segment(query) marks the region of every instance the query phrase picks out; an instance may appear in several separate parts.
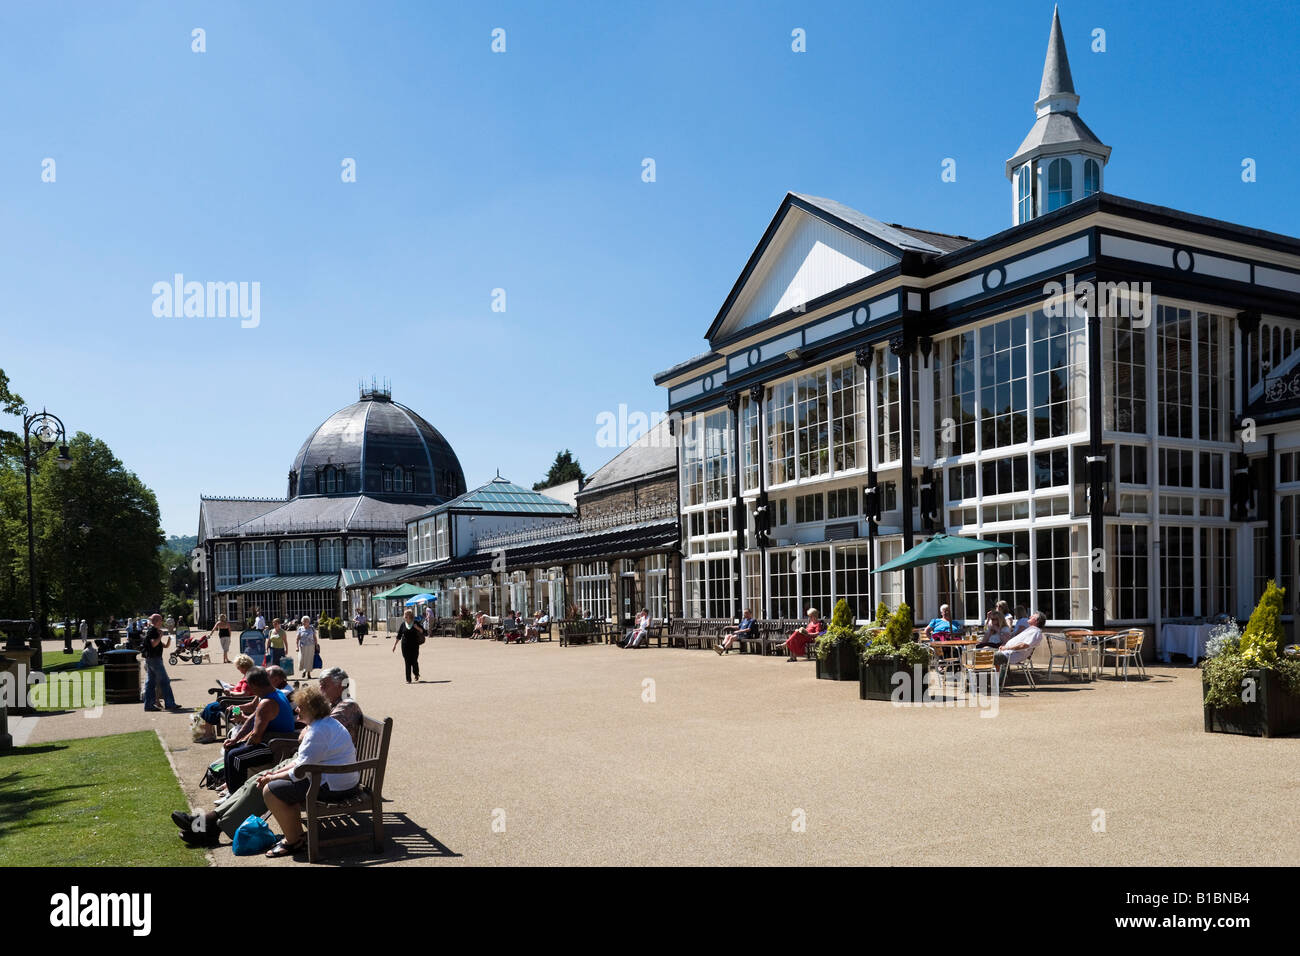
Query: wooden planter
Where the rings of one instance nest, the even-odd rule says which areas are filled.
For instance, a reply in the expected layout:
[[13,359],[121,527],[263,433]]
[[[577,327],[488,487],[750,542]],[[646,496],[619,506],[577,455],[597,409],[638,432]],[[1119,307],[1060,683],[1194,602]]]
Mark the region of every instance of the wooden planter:
[[923,699],[927,683],[928,665],[918,665],[909,669],[897,656],[879,656],[859,661],[859,682],[860,700],[880,700],[919,701]]
[[860,679],[859,670],[860,660],[855,641],[838,641],[830,646],[825,659],[816,659],[816,677],[823,680],[848,681]]
[[1239,706],[1226,708],[1203,705],[1205,732],[1226,733],[1267,737],[1287,736],[1300,733],[1300,698],[1286,692],[1277,673],[1266,669],[1250,669],[1246,674],[1256,682],[1256,700]]

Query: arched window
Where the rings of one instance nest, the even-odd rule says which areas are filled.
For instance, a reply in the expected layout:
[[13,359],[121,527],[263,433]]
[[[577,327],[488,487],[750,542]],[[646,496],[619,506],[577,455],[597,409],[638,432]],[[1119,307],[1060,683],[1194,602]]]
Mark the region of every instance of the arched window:
[[407,471],[405,475],[404,484],[405,491],[409,493],[414,491],[414,477],[413,472]]
[[1048,200],[1047,211],[1052,211],[1072,202],[1072,173],[1070,161],[1064,158],[1058,158],[1051,161],[1048,170]]
[[403,490],[403,469],[399,466],[394,468],[393,477],[393,482],[394,490],[399,492]]
[[338,489],[337,484],[336,469],[332,467],[327,467],[324,471],[324,492],[327,494],[334,494]]
[[1032,164],[1026,164],[1017,171],[1017,221],[1022,224],[1033,218],[1032,197]]
[[1084,182],[1083,194],[1085,198],[1100,191],[1100,164],[1094,159],[1088,158],[1084,164]]
[[383,481],[384,491],[389,492],[393,491],[393,472],[389,469],[384,469],[383,474]]

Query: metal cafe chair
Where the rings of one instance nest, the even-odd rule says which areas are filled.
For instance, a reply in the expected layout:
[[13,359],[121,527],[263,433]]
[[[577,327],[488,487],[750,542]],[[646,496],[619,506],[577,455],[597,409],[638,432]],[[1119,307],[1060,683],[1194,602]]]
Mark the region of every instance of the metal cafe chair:
[[1086,630],[1066,630],[1063,637],[1068,643],[1066,648],[1067,658],[1067,666],[1078,671],[1081,675],[1086,673],[1089,679],[1100,675],[1101,658],[1098,645],[1090,642],[1091,634]]
[[1113,645],[1105,647],[1103,654],[1114,657],[1115,672],[1118,677],[1121,660],[1123,664],[1124,681],[1128,680],[1130,661],[1136,662],[1140,674],[1145,678],[1146,674],[1141,652],[1142,647],[1145,637],[1145,632],[1140,629],[1130,629],[1124,637]]
[[998,674],[994,658],[996,651],[990,647],[985,649],[975,649],[961,660],[962,673],[968,693],[973,694],[977,692],[978,680],[981,675],[987,675],[990,682],[991,694],[998,695]]

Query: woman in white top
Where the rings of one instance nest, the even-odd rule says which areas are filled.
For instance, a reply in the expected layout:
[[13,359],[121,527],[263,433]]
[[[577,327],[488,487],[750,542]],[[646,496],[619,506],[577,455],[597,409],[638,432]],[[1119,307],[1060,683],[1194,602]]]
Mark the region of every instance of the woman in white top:
[[311,620],[309,616],[303,616],[295,633],[296,637],[297,657],[296,665],[298,670],[304,678],[310,678],[314,663],[316,651],[316,632],[311,625]]
[[[313,685],[305,685],[296,691],[294,697],[295,710],[306,726],[302,733],[297,753],[292,764],[279,771],[262,775],[258,781],[264,801],[282,830],[283,837],[266,856],[273,857],[290,855],[303,849],[305,841],[300,819],[300,807],[306,800],[311,780],[298,769],[304,765],[347,766],[357,762],[355,746],[347,729],[330,715],[331,705],[319,688]],[[338,773],[323,773],[317,798],[324,801],[339,801],[353,795],[360,783],[360,774],[354,770]]]

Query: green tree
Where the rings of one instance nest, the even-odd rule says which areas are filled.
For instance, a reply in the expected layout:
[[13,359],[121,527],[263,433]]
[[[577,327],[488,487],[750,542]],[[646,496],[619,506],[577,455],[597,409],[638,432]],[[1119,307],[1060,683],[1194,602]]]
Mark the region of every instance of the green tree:
[[104,442],[79,431],[68,445],[73,464],[66,472],[58,468],[53,460],[42,460],[33,490],[38,530],[38,557],[55,608],[67,617],[95,622],[114,615],[159,607],[163,594],[164,567],[159,548],[163,541],[158,504],[154,493],[119,461]]
[[545,478],[541,481],[534,484],[533,490],[539,490],[559,484],[576,480],[580,482],[584,480],[585,475],[579,463],[573,456],[569,448],[558,453]]
[[[22,465],[22,440],[18,431],[0,427],[0,618],[22,619],[28,616],[25,498]],[[23,399],[11,391],[7,375],[0,368],[0,416],[19,416],[23,407]],[[8,423],[0,418],[0,425]]]

